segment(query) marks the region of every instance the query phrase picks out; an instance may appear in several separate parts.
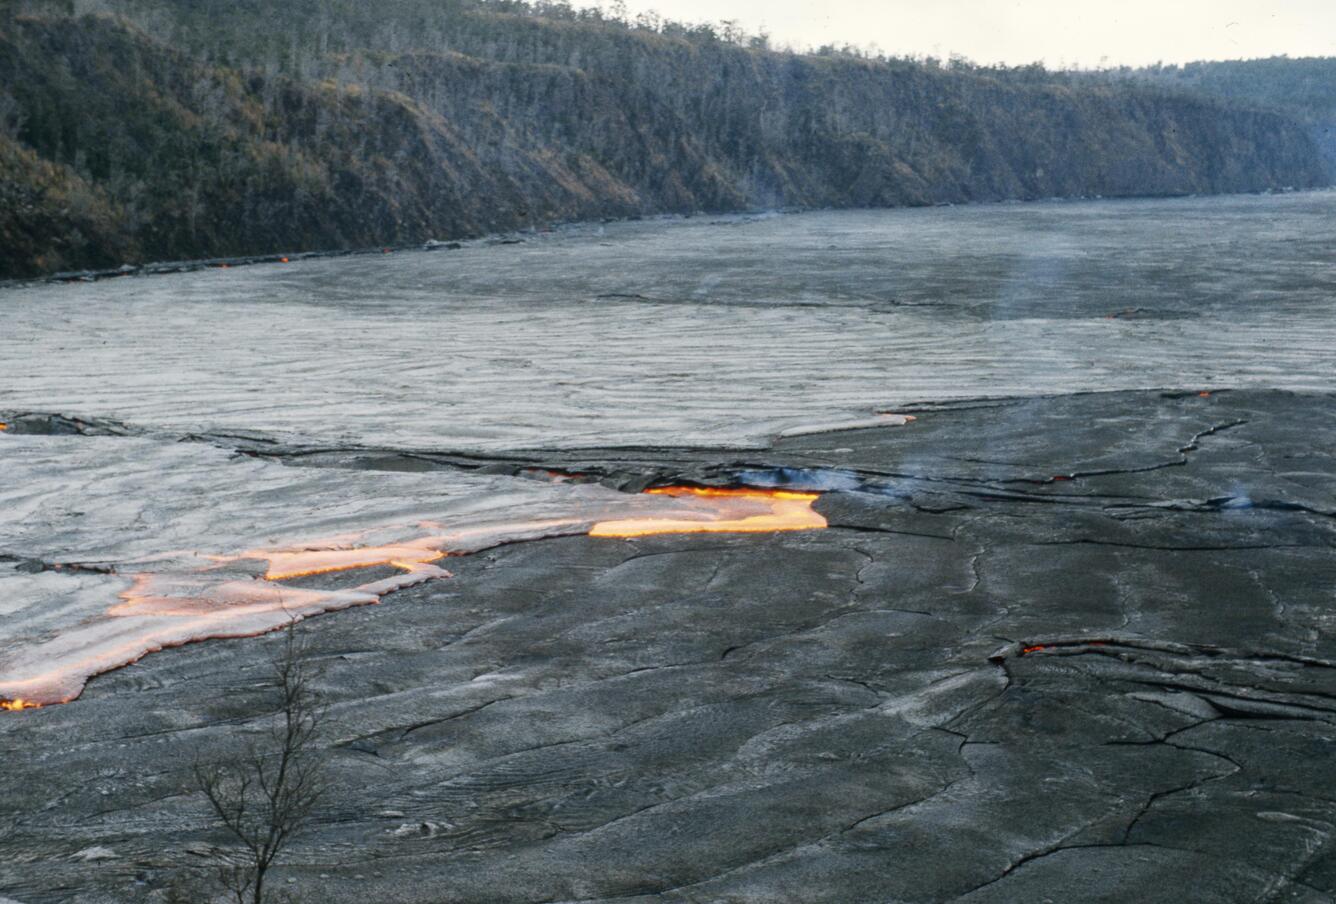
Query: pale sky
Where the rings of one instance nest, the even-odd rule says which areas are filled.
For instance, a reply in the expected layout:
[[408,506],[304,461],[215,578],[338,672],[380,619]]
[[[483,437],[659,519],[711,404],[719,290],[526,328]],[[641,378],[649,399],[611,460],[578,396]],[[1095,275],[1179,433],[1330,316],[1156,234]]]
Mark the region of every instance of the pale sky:
[[[875,47],[891,55],[930,55],[945,58],[956,52],[982,63],[1001,62],[1016,64],[1035,62],[1088,66],[1263,57],[1284,54],[1292,56],[1336,56],[1336,0],[1015,0],[624,0],[631,14],[653,9],[667,18],[690,22],[736,20],[750,32],[764,28],[775,42],[803,49],[827,43]],[[611,0],[575,0],[580,5],[609,7]]]

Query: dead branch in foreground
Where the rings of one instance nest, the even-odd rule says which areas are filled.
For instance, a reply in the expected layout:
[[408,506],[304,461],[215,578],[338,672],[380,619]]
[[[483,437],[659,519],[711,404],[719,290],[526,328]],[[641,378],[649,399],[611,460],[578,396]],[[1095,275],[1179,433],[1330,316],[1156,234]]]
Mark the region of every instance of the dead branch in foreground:
[[326,713],[313,683],[312,671],[294,622],[287,630],[283,646],[273,663],[278,706],[275,722],[262,744],[252,744],[236,759],[194,765],[196,785],[206,796],[217,818],[241,847],[239,862],[230,862],[220,869],[220,880],[236,904],[264,904],[266,875],[292,839],[306,827],[314,809],[327,790],[323,759],[316,746]]

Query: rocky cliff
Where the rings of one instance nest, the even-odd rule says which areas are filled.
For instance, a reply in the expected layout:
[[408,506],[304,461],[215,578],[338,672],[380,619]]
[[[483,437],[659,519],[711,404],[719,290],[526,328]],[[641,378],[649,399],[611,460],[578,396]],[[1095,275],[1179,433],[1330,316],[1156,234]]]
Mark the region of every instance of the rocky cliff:
[[708,29],[632,26],[590,16],[545,16],[519,4],[409,1],[366,4],[123,0],[86,15],[64,3],[15,3],[0,17],[0,277],[137,261],[413,243],[576,219],[751,208],[885,206],[1087,195],[1122,196],[1270,190],[1326,184],[1328,172],[1310,132],[1285,116],[1132,82],[1095,83],[1036,70],[977,70],[838,54],[794,55],[725,39]]
[[1119,78],[1133,78],[1178,90],[1222,99],[1234,104],[1279,111],[1296,118],[1308,126],[1328,163],[1331,181],[1336,181],[1336,58],[1274,58],[1240,61],[1199,62],[1176,66],[1159,66],[1136,70],[1122,70],[1110,74]]

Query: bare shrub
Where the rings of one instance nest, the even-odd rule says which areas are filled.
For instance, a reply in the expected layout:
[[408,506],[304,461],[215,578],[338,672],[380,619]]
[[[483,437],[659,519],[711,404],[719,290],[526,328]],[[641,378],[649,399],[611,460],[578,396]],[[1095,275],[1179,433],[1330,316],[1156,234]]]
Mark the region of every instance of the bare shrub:
[[238,857],[229,859],[219,870],[219,879],[235,904],[262,904],[266,899],[266,875],[288,845],[309,823],[312,813],[328,789],[324,759],[317,747],[326,711],[312,682],[313,676],[305,648],[294,625],[288,628],[282,648],[274,661],[274,689],[278,705],[273,725],[261,744],[249,744],[245,753],[228,761],[195,764],[195,783],[206,796],[217,818],[239,845]]

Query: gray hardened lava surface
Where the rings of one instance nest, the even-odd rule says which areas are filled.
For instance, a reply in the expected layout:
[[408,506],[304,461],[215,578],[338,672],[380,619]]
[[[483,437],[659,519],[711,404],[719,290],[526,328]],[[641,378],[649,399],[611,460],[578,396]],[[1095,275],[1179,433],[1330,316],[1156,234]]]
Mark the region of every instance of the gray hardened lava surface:
[[[764,473],[771,482],[835,487],[816,504],[832,526],[816,533],[545,540],[449,560],[455,576],[394,595],[381,605],[315,619],[308,630],[334,720],[327,742],[338,791],[279,871],[279,883],[317,901],[449,902],[666,901],[695,902],[1332,901],[1336,882],[1336,406],[1329,395],[1253,392],[1100,394],[918,406],[911,426],[796,437],[747,454],[608,450],[547,461],[632,475],[668,466],[686,480]],[[201,796],[188,791],[191,760],[241,749],[266,726],[257,693],[278,638],[212,642],[160,654],[96,680],[76,703],[0,718],[0,893],[27,903],[162,900],[173,875],[202,868],[226,839],[211,828]]]

